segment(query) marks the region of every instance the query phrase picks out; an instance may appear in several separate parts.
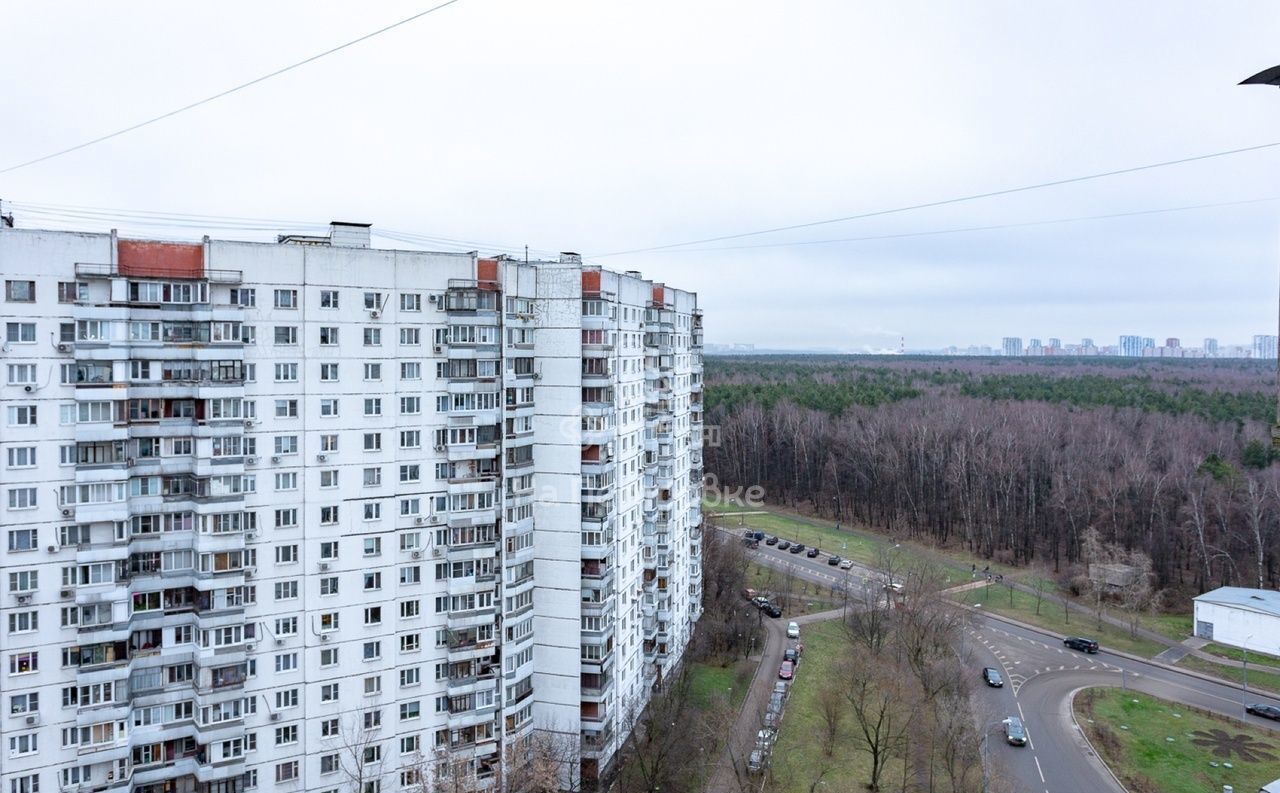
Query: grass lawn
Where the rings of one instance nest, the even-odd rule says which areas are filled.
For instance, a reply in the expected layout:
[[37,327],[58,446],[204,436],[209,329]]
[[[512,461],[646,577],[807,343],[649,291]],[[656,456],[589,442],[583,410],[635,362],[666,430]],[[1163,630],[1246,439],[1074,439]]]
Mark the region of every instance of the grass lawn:
[[749,689],[755,668],[751,661],[738,659],[726,665],[715,663],[697,663],[691,664],[690,700],[696,708],[705,709],[718,699],[722,702],[728,697],[730,706],[735,711],[740,708],[742,701]]
[[[1210,643],[1201,648],[1203,652],[1237,661],[1241,661],[1245,655],[1241,649],[1214,643]],[[1248,650],[1247,657],[1249,664],[1260,664],[1280,668],[1280,657]]]
[[[852,651],[837,620],[805,626],[803,636],[805,650],[785,712],[781,729],[774,749],[769,786],[776,793],[808,793],[820,773],[826,769],[820,789],[833,793],[863,791],[870,774],[870,759],[856,734],[856,725],[847,715],[840,728],[832,757],[823,754],[820,737],[825,733],[825,723],[820,711],[820,701],[834,695],[830,682],[838,677],[837,659]],[[884,789],[896,789],[891,783],[902,778],[902,763],[894,759],[884,771]]]
[[1081,635],[1096,639],[1104,648],[1112,648],[1150,658],[1166,648],[1162,645],[1147,639],[1131,637],[1127,630],[1104,623],[1102,630],[1098,629],[1094,616],[1073,611],[1067,621],[1062,605],[1046,599],[1042,602],[1039,615],[1036,614],[1036,599],[1033,594],[1012,590],[1012,607],[1009,588],[997,583],[955,594],[958,601],[975,606],[981,605],[981,610],[996,613],[1064,635]]
[[[1215,663],[1194,656],[1188,655],[1176,663],[1179,666],[1213,676],[1238,685],[1243,685],[1245,672],[1242,668]],[[1255,689],[1266,691],[1273,696],[1280,696],[1280,675],[1262,672],[1250,667],[1247,673],[1248,685],[1251,691]],[[1277,776],[1280,776],[1280,764],[1277,764]]]
[[[1222,790],[1223,785],[1231,785],[1241,793],[1249,793],[1275,779],[1280,770],[1280,734],[1130,691],[1111,688],[1094,688],[1080,693],[1075,700],[1076,717],[1098,752],[1132,793],[1199,793]],[[1205,745],[1196,745],[1199,737]]]
[[[1169,614],[1156,614],[1142,615],[1140,623],[1142,627],[1177,641],[1181,641],[1193,636],[1193,617],[1191,613]],[[1280,658],[1276,664],[1280,666]]]
[[[784,618],[828,610],[842,605],[843,601],[831,598],[829,588],[792,576],[790,591],[790,608],[784,608]],[[763,594],[776,595],[786,590],[786,575],[781,571],[752,562],[747,573],[747,586]]]

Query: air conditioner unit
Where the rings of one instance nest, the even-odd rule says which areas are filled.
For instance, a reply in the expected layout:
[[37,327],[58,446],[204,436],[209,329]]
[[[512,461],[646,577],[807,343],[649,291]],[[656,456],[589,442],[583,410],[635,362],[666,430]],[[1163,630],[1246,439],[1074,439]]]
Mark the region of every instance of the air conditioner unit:
[[433,303],[438,302],[439,298],[438,294],[429,294],[428,298],[429,302]]
[[246,652],[253,652],[256,648],[256,644],[252,642],[247,642],[243,645]]
[[281,457],[277,455],[273,455],[271,458],[271,462],[274,463],[278,463],[281,461]]
[[70,508],[63,508],[61,511],[62,516],[67,517],[73,515],[74,510]]
[[34,389],[35,388],[31,385],[28,385],[24,386],[24,391],[28,393],[31,393]]
[[59,550],[58,546],[54,545],[48,545],[47,548],[48,553],[55,553]]
[[442,452],[446,450],[446,446],[442,444],[438,444],[434,446],[434,450],[438,452]]
[[417,559],[421,558],[421,550],[414,550],[411,554],[412,559]]
[[276,638],[274,643],[278,646],[283,646],[284,644],[284,639],[280,638]]
[[329,642],[331,638],[329,634],[325,633],[320,635],[320,640],[323,642]]
[[29,725],[34,725],[38,718],[34,715],[28,715],[25,719],[25,723]]
[[432,556],[435,558],[439,558],[444,556],[444,549],[440,547],[432,547]]
[[316,456],[317,461],[322,463],[327,461],[328,458],[326,454],[321,453]]
[[534,372],[532,375],[532,379],[537,380],[541,380],[542,376],[541,372]]
[[443,353],[444,349],[444,345],[438,344],[433,347],[435,353]]
[[243,572],[244,578],[249,579],[253,578],[254,574],[254,570],[251,568],[245,568]]
[[255,465],[258,461],[256,456],[247,456],[245,459],[245,465]]
[[31,602],[32,598],[32,594],[21,594],[17,596],[17,602],[20,604],[27,604]]
[[280,718],[280,714],[278,713],[271,713],[269,717],[271,721],[278,721]]
[[381,313],[381,309],[371,309],[369,312],[371,318],[376,319],[380,317]]
[[252,419],[245,419],[244,426],[247,428],[254,426],[256,424],[256,420]]
[[71,348],[71,345],[64,343],[58,343],[56,346],[58,352],[69,352]]
[[327,562],[319,562],[319,570],[322,572],[326,572],[330,570],[330,564]]
[[70,589],[64,589],[60,591],[60,597],[66,599],[64,598],[69,598],[73,596],[74,592]]
[[414,524],[420,526],[426,524],[426,517],[419,516],[414,518]]
[[252,531],[249,531],[244,534],[246,540],[254,540],[257,536],[256,532]]

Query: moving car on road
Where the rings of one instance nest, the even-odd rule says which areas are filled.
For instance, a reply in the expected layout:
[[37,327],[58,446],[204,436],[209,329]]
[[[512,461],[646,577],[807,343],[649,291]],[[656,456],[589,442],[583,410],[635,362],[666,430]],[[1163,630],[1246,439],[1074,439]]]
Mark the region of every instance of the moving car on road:
[[800,635],[799,625],[794,620],[788,623],[787,632],[787,637],[793,639],[799,639]]
[[779,669],[778,676],[780,680],[792,680],[794,676],[794,664],[789,661],[783,661]]
[[1003,680],[999,670],[991,667],[983,668],[982,676],[987,685],[991,687],[1003,687]]
[[1019,746],[1025,746],[1027,743],[1027,735],[1024,727],[1021,721],[1018,717],[1010,716],[1004,722],[1006,740],[1010,745]]
[[1099,649],[1098,641],[1082,637],[1066,637],[1063,642],[1066,647],[1079,651],[1091,654],[1097,653]]
[[1247,713],[1269,719],[1280,721],[1280,707],[1262,703],[1253,703],[1247,705],[1245,709]]

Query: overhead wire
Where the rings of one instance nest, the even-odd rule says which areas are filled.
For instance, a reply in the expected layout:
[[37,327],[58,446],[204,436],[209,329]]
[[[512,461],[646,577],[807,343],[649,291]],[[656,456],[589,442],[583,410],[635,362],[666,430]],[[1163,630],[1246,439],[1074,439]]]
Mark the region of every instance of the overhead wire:
[[826,219],[686,241],[592,255],[598,258],[646,253],[796,230],[896,214],[1027,192],[1046,188],[1078,183],[1239,154],[1280,147],[1280,141],[1267,143],[1100,172],[932,201]]
[[0,174],[8,173],[83,149],[142,128],[238,92],[336,53],[412,22],[456,3],[461,0],[446,0],[437,5],[388,25],[266,74],[169,111],[81,143],[15,164],[0,169]]

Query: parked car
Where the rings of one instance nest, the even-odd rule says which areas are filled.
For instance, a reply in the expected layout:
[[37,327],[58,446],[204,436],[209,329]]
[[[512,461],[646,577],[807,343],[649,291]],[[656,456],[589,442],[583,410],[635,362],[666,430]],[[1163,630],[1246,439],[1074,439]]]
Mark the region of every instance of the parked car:
[[853,565],[853,560],[849,559],[845,559],[840,561],[839,568],[843,570],[847,570],[852,569]]
[[756,749],[751,752],[748,763],[748,771],[752,773],[761,773],[767,765],[767,754],[764,750]]
[[787,694],[788,688],[787,682],[781,680],[775,681],[774,694],[780,694],[784,696]]
[[1096,640],[1080,637],[1066,637],[1063,642],[1066,647],[1079,651],[1092,654],[1099,652],[1099,645]]
[[781,538],[777,544],[777,548],[780,550],[786,550],[792,545],[789,541]]
[[840,564],[841,558],[837,555],[832,555],[827,559],[827,564],[833,566]]
[[753,604],[758,608],[762,609],[770,603],[769,597],[763,596],[757,596],[752,599]]
[[779,538],[775,536],[770,536],[765,540],[765,544],[771,546],[779,544]]
[[779,725],[781,718],[780,710],[770,709],[767,710],[764,716],[763,723],[765,727],[770,728],[777,729]]
[[757,742],[756,747],[766,749],[776,740],[776,730],[766,728],[758,731],[757,736]]
[[789,552],[793,554],[799,554],[805,550],[805,546],[801,543],[797,543],[790,546]]
[[1272,705],[1260,703],[1254,703],[1246,706],[1247,713],[1274,720],[1280,721],[1280,708]]
[[1025,746],[1027,743],[1027,735],[1024,727],[1021,721],[1018,717],[1010,716],[1004,722],[1006,740],[1010,745],[1019,746]]
[[770,603],[761,609],[763,612],[772,618],[780,618],[782,615],[782,610],[777,604]]
[[789,661],[783,661],[779,669],[778,676],[780,680],[789,680],[793,679],[794,673],[794,664]]
[[786,648],[784,652],[783,660],[792,662],[794,664],[798,664],[799,658],[796,648]]
[[[771,698],[766,712],[773,712],[780,715],[783,709],[783,704],[785,699],[785,695],[775,691],[771,694]],[[779,681],[780,684],[787,685],[786,681]],[[769,726],[767,723],[765,726]]]
[[1003,680],[999,670],[991,667],[983,668],[982,676],[987,685],[991,687],[1003,687]]
[[799,639],[800,635],[800,631],[798,623],[794,621],[788,623],[787,632],[787,637],[793,639]]
[[807,558],[817,558],[820,554],[820,550],[816,547],[811,547],[807,552]]

